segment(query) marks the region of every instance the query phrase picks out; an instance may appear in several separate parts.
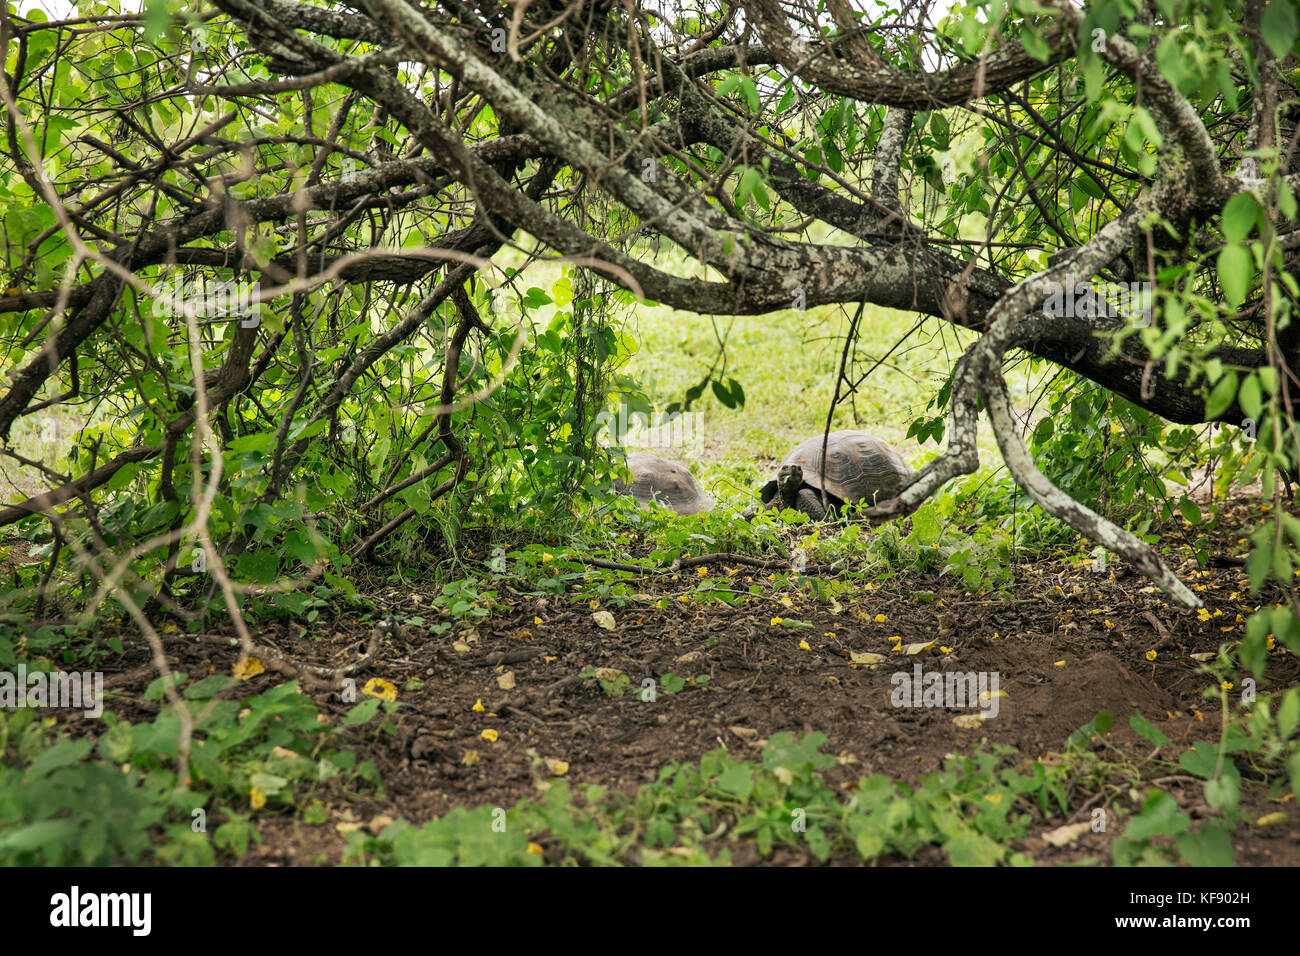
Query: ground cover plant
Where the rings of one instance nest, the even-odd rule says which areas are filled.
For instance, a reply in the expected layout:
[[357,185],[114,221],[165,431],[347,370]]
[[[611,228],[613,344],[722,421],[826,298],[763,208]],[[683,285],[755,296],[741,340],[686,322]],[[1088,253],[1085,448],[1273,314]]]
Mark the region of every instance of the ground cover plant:
[[[1300,432],[1297,38],[1295,0],[909,3],[821,0],[667,3],[222,0],[76,3],[8,5],[0,16],[5,136],[0,144],[0,371],[0,861],[9,864],[1159,864],[1296,863],[1300,636]],[[751,509],[795,444],[841,430],[865,430],[895,447],[910,470],[903,486],[823,522],[796,508]],[[634,449],[686,465],[713,507],[684,515],[616,493]]]

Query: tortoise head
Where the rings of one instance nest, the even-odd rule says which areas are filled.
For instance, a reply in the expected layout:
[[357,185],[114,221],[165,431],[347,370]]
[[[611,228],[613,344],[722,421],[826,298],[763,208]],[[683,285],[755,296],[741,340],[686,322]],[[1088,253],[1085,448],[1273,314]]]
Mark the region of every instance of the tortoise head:
[[797,464],[787,464],[780,467],[777,478],[777,487],[782,499],[786,506],[791,506],[795,500],[799,489],[803,483],[803,472],[801,466]]

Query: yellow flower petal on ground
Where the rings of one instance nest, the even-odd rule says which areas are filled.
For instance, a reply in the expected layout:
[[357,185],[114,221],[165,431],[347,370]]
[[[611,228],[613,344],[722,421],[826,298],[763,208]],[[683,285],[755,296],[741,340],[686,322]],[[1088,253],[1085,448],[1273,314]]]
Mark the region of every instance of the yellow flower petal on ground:
[[541,625],[543,622],[540,617],[534,616],[534,625]]
[[265,671],[265,665],[261,660],[255,657],[245,657],[236,662],[232,669],[232,673],[235,678],[246,681]]
[[1061,667],[1066,666],[1066,661],[1061,659],[1060,661],[1054,662],[1054,666]]
[[1157,651],[1153,649],[1146,651],[1144,657],[1149,661],[1155,661],[1157,658]]
[[395,701],[397,697],[397,689],[395,685],[381,678],[376,677],[369,680],[363,687],[363,694],[391,702]]
[[539,855],[543,855],[543,849],[539,844],[532,842],[528,842],[526,852],[532,854]]
[[498,733],[495,729],[489,728],[482,731],[481,738],[491,742],[495,742],[500,738]]
[[887,617],[885,614],[882,613],[875,615],[874,620],[877,623],[883,623],[887,621]]
[[486,709],[480,697],[472,707],[472,711],[479,713],[485,712]]
[[807,651],[811,651],[811,647],[806,640],[801,640],[799,645],[800,649]]
[[777,626],[783,624],[783,619],[780,617],[772,617],[769,623],[773,626]]
[[542,557],[542,561],[544,564],[553,561],[553,555],[550,553],[543,553]]
[[255,787],[250,789],[249,793],[251,809],[258,810],[265,806],[267,799],[264,793]]

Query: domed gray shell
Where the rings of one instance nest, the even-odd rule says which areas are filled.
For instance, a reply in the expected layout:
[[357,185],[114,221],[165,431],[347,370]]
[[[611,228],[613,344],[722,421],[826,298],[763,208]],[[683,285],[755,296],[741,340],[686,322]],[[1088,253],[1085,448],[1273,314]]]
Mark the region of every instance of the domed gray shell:
[[628,454],[627,464],[634,478],[630,484],[617,480],[613,484],[614,490],[621,494],[630,494],[644,505],[656,502],[685,516],[710,510],[714,503],[688,469],[679,463],[641,452]]
[[[861,431],[844,430],[832,432],[827,437],[827,462],[825,472],[825,491],[845,502],[865,500],[869,502],[883,501],[896,496],[915,473],[895,450],[881,440]],[[804,483],[815,489],[822,488],[820,477],[823,436],[819,434],[799,444],[783,460],[781,464],[798,464],[802,467]]]

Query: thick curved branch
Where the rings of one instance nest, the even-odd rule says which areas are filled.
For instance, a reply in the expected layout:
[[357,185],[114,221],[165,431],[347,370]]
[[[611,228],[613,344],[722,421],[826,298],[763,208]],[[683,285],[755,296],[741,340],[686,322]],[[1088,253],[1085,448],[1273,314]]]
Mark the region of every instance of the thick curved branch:
[[886,64],[877,56],[861,63],[839,52],[835,43],[828,46],[819,37],[798,39],[779,0],[744,0],[747,21],[754,25],[772,57],[788,70],[825,91],[866,102],[912,109],[933,109],[938,107],[961,105],[999,91],[1040,72],[1065,58],[1073,49],[1073,40],[1056,27],[1044,32],[1051,53],[1045,63],[1028,54],[1018,43],[1000,48],[982,60],[939,71],[901,70]]

